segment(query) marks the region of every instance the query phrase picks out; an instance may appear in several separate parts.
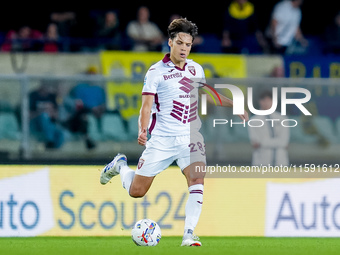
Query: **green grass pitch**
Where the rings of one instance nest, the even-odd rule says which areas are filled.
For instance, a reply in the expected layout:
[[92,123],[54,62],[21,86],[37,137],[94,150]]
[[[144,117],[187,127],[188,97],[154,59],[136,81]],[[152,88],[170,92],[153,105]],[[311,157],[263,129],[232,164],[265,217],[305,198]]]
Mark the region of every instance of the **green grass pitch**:
[[19,254],[26,255],[90,255],[94,254],[98,255],[115,254],[131,254],[135,255],[142,254],[146,254],[150,255],[155,254],[160,255],[171,254],[180,255],[182,254],[189,255],[210,254],[208,255],[221,254],[231,255],[256,254],[264,255],[271,254],[275,255],[284,254],[297,254],[301,255],[322,254],[340,254],[340,238],[277,238],[255,237],[201,237],[202,247],[180,247],[181,237],[168,237],[164,236],[156,247],[139,247],[134,244],[130,237],[43,237],[21,238],[0,238],[0,255],[15,255]]

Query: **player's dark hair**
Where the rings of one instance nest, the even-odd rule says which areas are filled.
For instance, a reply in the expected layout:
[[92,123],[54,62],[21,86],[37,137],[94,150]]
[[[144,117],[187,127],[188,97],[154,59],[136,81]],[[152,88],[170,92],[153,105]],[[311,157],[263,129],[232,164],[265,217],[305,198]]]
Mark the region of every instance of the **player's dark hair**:
[[190,21],[185,18],[180,18],[178,19],[174,19],[170,24],[168,27],[168,34],[169,38],[174,39],[178,33],[183,32],[191,35],[194,41],[195,36],[198,34],[198,29],[195,23],[194,23]]
[[260,95],[259,97],[260,99],[261,100],[268,97],[271,99],[272,99],[272,92],[267,90],[265,91],[263,91]]

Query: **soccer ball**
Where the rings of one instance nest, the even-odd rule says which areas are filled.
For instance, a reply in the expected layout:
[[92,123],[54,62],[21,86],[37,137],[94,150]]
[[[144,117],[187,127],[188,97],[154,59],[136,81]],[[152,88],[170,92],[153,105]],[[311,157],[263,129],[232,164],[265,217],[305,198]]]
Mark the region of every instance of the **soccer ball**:
[[143,219],[138,221],[137,221],[134,226],[131,233],[132,235],[132,239],[136,245],[141,246],[156,246],[159,242],[161,238],[161,230],[158,224],[154,221],[150,219]]

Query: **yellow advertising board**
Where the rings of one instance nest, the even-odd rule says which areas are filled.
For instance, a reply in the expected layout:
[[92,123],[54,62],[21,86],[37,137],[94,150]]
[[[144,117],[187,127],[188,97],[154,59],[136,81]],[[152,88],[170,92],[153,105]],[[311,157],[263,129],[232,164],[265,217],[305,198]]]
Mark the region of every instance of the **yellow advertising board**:
[[[178,167],[171,167],[157,176],[146,196],[138,199],[131,198],[122,187],[119,176],[112,179],[111,183],[103,186],[99,183],[100,167],[92,166],[51,166],[47,167],[35,166],[0,166],[0,190],[7,190],[0,194],[0,234],[18,236],[23,230],[34,231],[34,235],[59,236],[86,236],[90,235],[107,236],[129,236],[132,225],[138,220],[144,218],[150,218],[158,222],[161,227],[163,235],[182,235],[184,226],[185,205],[188,195],[186,180]],[[207,179],[205,184],[203,210],[196,232],[200,235],[241,235],[260,236],[264,234],[265,186],[264,180],[244,179]]]
[[[103,75],[115,77],[117,81],[107,83],[107,103],[109,109],[119,109],[123,117],[127,119],[134,115],[138,115],[141,104],[141,93],[145,74],[151,65],[161,60],[164,56],[164,54],[159,52],[145,52],[141,53],[135,52],[105,51],[100,54]],[[242,78],[246,77],[246,57],[239,55],[205,54],[192,53],[189,57],[201,65],[205,71],[206,78],[216,78],[221,77]]]
[[[0,236],[129,236],[134,222],[144,218],[151,218],[161,226],[163,236],[182,235],[184,226],[185,206],[188,195],[185,179],[178,167],[170,167],[157,176],[145,197],[136,199],[130,197],[122,187],[119,175],[106,185],[100,185],[99,180],[101,166],[14,166],[0,166]],[[202,213],[195,234],[202,236],[340,236],[340,199],[335,191],[340,185],[340,178],[329,179],[293,178],[205,178],[204,195]]]

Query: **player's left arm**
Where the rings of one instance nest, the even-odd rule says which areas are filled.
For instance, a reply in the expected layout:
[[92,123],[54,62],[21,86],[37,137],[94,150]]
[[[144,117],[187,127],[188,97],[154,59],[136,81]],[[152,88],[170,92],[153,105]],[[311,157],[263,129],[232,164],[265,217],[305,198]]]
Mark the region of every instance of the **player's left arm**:
[[[222,103],[220,106],[233,108],[233,101],[227,97],[219,93],[218,94]],[[204,89],[208,91],[214,98],[207,96],[207,101],[211,104],[215,104],[215,100],[217,102],[219,102],[219,100],[217,96],[208,86],[204,86]],[[238,115],[241,119],[242,120],[248,121],[249,119],[249,117],[247,111],[245,111],[244,114],[240,115]],[[200,96],[202,94],[207,94],[202,90],[200,88],[199,92]]]

